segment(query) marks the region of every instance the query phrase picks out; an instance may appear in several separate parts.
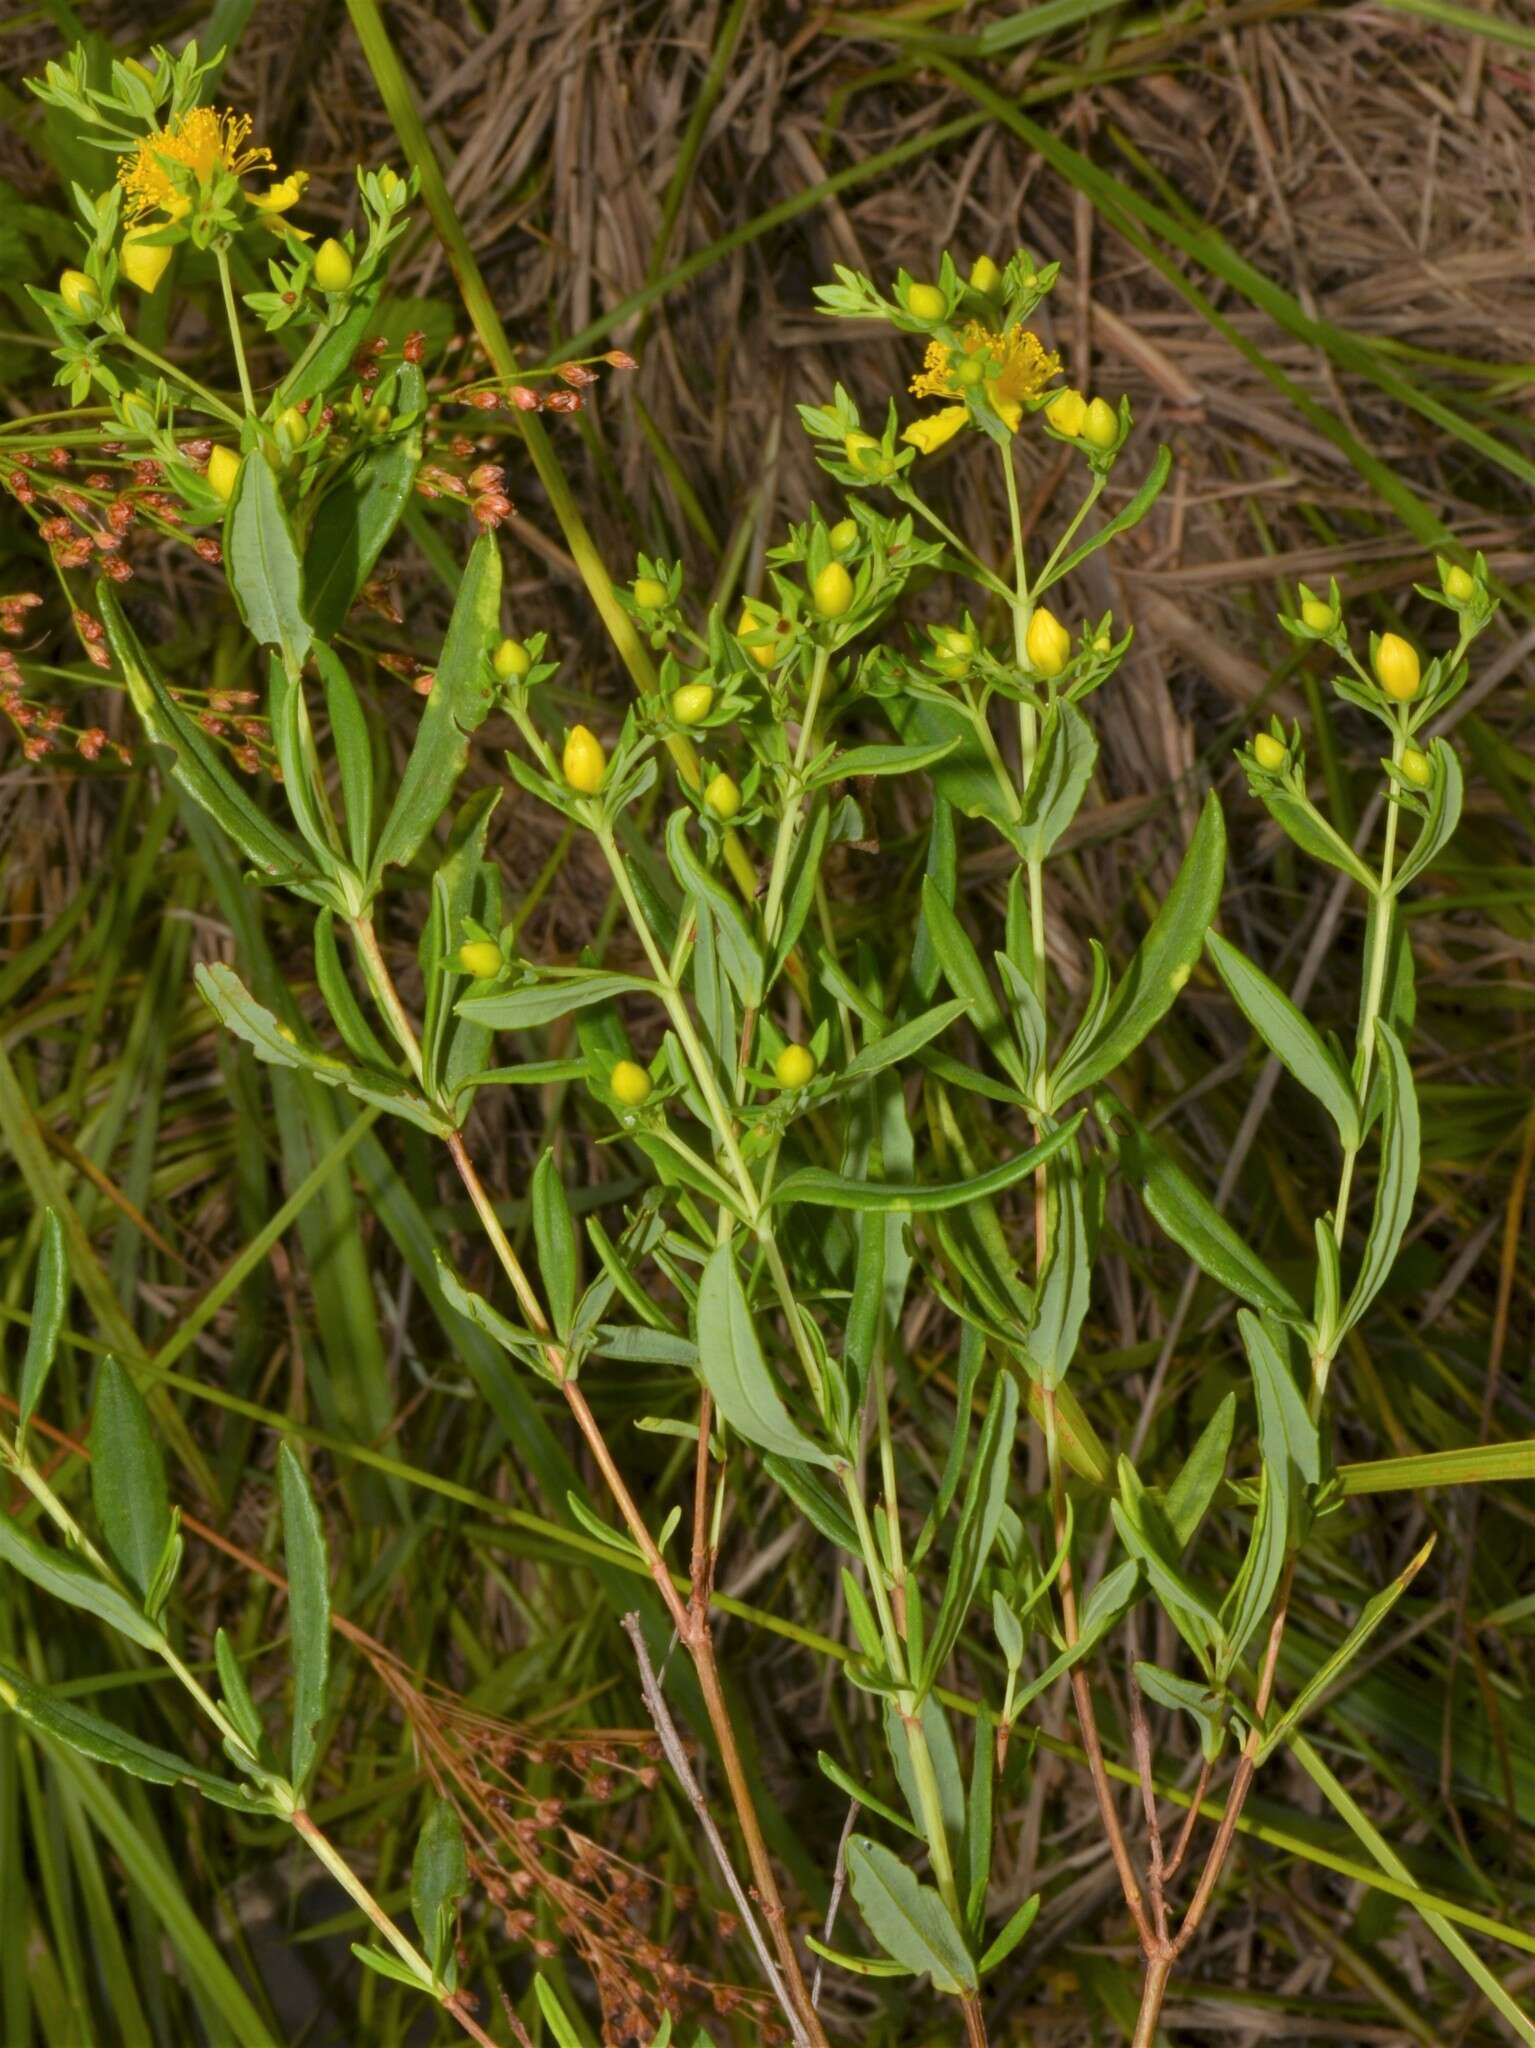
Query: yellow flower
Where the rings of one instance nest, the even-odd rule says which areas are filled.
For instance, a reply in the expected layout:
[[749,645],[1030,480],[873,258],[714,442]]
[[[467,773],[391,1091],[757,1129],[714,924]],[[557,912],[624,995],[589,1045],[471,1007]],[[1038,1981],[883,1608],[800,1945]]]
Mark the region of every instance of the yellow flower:
[[967,323],[961,333],[961,351],[957,360],[947,343],[929,342],[924,358],[924,368],[912,379],[911,390],[918,397],[954,397],[980,382],[990,403],[1012,432],[1017,430],[1026,403],[1039,395],[1061,368],[1058,356],[1046,349],[1032,330],[1016,325],[997,333],[976,322]]
[[1094,397],[1086,409],[1081,435],[1094,447],[1104,452],[1117,441],[1120,429],[1119,416],[1111,405],[1102,397]]
[[125,215],[131,220],[157,208],[171,213],[182,193],[173,167],[183,167],[198,184],[208,184],[220,170],[239,177],[253,170],[275,168],[270,152],[264,147],[246,147],[252,124],[248,116],[201,107],[191,109],[166,128],[143,137],[119,165],[118,177],[126,192]]
[[948,441],[966,422],[969,416],[968,409],[963,403],[943,408],[937,413],[911,423],[903,432],[902,439],[925,454],[931,453]]

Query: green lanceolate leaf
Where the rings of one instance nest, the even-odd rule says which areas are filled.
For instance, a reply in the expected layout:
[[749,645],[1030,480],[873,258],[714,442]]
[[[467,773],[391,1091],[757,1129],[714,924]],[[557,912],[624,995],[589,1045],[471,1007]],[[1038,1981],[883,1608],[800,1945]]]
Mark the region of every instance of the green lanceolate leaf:
[[1452,748],[1443,739],[1435,739],[1429,750],[1436,771],[1430,792],[1428,814],[1413,845],[1404,858],[1394,879],[1393,890],[1398,893],[1431,866],[1458,828],[1463,802],[1463,777],[1459,761]]
[[1082,1610],[1077,1641],[1057,1656],[1042,1672],[1014,1692],[1014,1716],[1021,1714],[1031,1702],[1088,1654],[1123,1614],[1135,1594],[1142,1570],[1139,1561],[1131,1556],[1104,1577],[1093,1590]]
[[817,1763],[823,1774],[852,1800],[887,1822],[918,1840],[922,1839],[921,1830],[905,1815],[881,1799],[856,1779],[825,1751],[818,1752]]
[[1128,531],[1141,521],[1166,485],[1172,466],[1172,451],[1165,445],[1157,449],[1151,468],[1139,489],[1123,509],[1053,568],[1049,583],[1042,583],[1036,593],[1036,597],[1069,575],[1085,560],[1124,531]]
[[1021,1089],[1027,1087],[1030,1077],[1007,1027],[1000,1003],[975,948],[943,891],[930,876],[923,884],[923,925],[953,995],[967,1006],[975,1028],[1004,1069]]
[[576,1231],[552,1147],[542,1154],[531,1183],[532,1218],[540,1272],[555,1329],[562,1339],[569,1336],[579,1284],[579,1252]]
[[1141,1195],[1154,1221],[1212,1278],[1256,1307],[1297,1325],[1305,1320],[1293,1296],[1154,1138],[1132,1126],[1123,1148],[1126,1165],[1139,1182]]
[[1025,1178],[1070,1142],[1085,1112],[1081,1112],[1016,1158],[964,1182],[933,1184],[881,1184],[844,1177],[820,1168],[808,1167],[789,1174],[772,1189],[769,1203],[801,1202],[816,1206],[891,1212],[926,1213],[959,1207],[1001,1191]]
[[832,1454],[811,1439],[792,1420],[763,1357],[730,1244],[720,1244],[710,1256],[699,1285],[696,1308],[698,1371],[728,1425],[748,1441],[787,1460],[829,1467],[836,1464]]
[[1258,1504],[1242,1565],[1220,1612],[1222,1642],[1216,1664],[1216,1679],[1225,1682],[1263,1621],[1283,1573],[1288,1546],[1289,1513],[1289,1467],[1283,1462],[1271,1465],[1266,1461],[1260,1474]]
[[482,533],[471,552],[454,605],[432,688],[396,798],[382,829],[371,872],[375,883],[387,867],[410,861],[441,816],[465,767],[469,739],[489,712],[495,694],[490,655],[500,620],[501,562],[494,535]]
[[812,784],[870,776],[885,776],[912,773],[932,765],[948,756],[960,742],[957,733],[953,738],[928,745],[868,745],[833,754],[810,780]]
[[19,1382],[17,1436],[22,1439],[51,1373],[68,1296],[69,1274],[62,1227],[58,1214],[51,1208],[45,1212],[33,1290],[30,1324]]
[[303,567],[278,482],[262,447],[253,446],[244,457],[226,524],[226,561],[229,582],[248,630],[260,644],[277,648],[290,674],[296,675],[314,637],[303,604]]
[[456,1812],[447,1799],[433,1798],[413,1858],[411,1887],[412,1909],[431,1967],[442,1978],[452,1961],[455,1908],[468,1889],[469,1875],[463,1830]]
[[651,980],[626,974],[598,971],[463,998],[456,1006],[458,1016],[499,1030],[526,1030],[544,1026],[578,1010],[606,1002],[623,993],[654,993],[657,985]]
[[264,1726],[237,1655],[224,1629],[220,1628],[215,1633],[214,1650],[222,1702],[225,1712],[253,1757],[259,1756],[263,1748],[265,1735]]
[[1049,1246],[1045,1268],[1035,1287],[1035,1315],[1024,1351],[1026,1368],[1039,1385],[1052,1390],[1059,1386],[1072,1361],[1089,1304],[1093,1245],[1088,1210],[1090,1191],[1074,1150],[1066,1151],[1048,1172]]
[[1291,840],[1304,852],[1348,875],[1373,896],[1378,886],[1378,879],[1310,802],[1277,783],[1265,782],[1257,792],[1265,807]]
[[1345,1147],[1356,1148],[1360,1138],[1360,1116],[1352,1082],[1335,1054],[1288,996],[1234,946],[1212,930],[1207,936],[1207,948],[1225,984],[1252,1027],[1289,1073],[1324,1106],[1333,1120]]
[[1134,1667],[1135,1678],[1143,1694],[1162,1706],[1191,1714],[1198,1727],[1203,1757],[1208,1764],[1216,1761],[1224,1742],[1225,1732],[1221,1699],[1207,1685],[1181,1677],[1151,1663],[1137,1662]]
[[142,1647],[156,1649],[162,1639],[159,1631],[130,1600],[76,1559],[36,1540],[7,1513],[0,1510],[0,1564],[11,1566],[49,1595],[92,1615]]
[[994,1969],[1012,1953],[1027,1934],[1037,1916],[1041,1902],[1041,1894],[1036,1893],[1017,1908],[982,1955],[978,1965],[978,1973],[983,1976]]
[[1355,1659],[1406,1590],[1431,1553],[1436,1539],[1431,1536],[1393,1581],[1369,1601],[1341,1645],[1320,1664],[1293,1701],[1264,1734],[1258,1752],[1259,1763],[1290,1736],[1323,1693]]
[[422,451],[420,416],[424,394],[420,371],[408,363],[400,368],[395,412],[410,421],[394,440],[372,447],[327,490],[316,511],[305,548],[304,577],[308,617],[317,637],[324,642],[333,638],[409,504]]
[[218,1778],[168,1751],[147,1743],[68,1700],[46,1691],[9,1666],[0,1664],[0,1699],[43,1736],[63,1743],[80,1754],[144,1780],[161,1785],[187,1784],[223,1805],[250,1810],[254,1796],[236,1783]]
[[294,1788],[301,1796],[318,1758],[318,1732],[326,1710],[329,1672],[330,1623],[329,1566],[323,1529],[304,1471],[291,1447],[284,1443],[279,1450],[278,1467],[285,1559],[289,1588],[290,1653],[293,1673],[293,1715],[290,1774]]
[[891,1066],[899,1065],[911,1057],[964,1013],[968,1006],[958,999],[940,1005],[870,1041],[845,1065],[828,1078],[839,1091],[843,1085],[860,1083]]
[[1359,1321],[1390,1275],[1410,1217],[1420,1169],[1420,1127],[1416,1094],[1410,1067],[1398,1037],[1384,1021],[1375,1025],[1384,1097],[1381,1131],[1381,1166],[1374,1211],[1360,1268],[1343,1314],[1341,1327],[1346,1330]]
[[930,1690],[958,1639],[992,1549],[1003,1512],[1017,1418],[1018,1399],[1016,1383],[1005,1373],[997,1379],[982,1430],[951,1549],[941,1602],[924,1647],[922,1667],[915,1684],[919,1700]]
[[1221,1401],[1165,1495],[1164,1509],[1178,1543],[1185,1549],[1192,1540],[1224,1477],[1225,1464],[1234,1428],[1237,1396],[1229,1392]]
[[955,1997],[976,1987],[976,1970],[961,1933],[937,1891],[922,1884],[894,1854],[866,1836],[855,1835],[849,1840],[846,1861],[852,1893],[871,1932],[890,1958],[915,1974],[930,1976],[936,1991]]
[[1128,1458],[1121,1456],[1119,1463],[1119,1496],[1110,1503],[1110,1513],[1127,1552],[1143,1565],[1155,1598],[1203,1663],[1219,1634],[1218,1614],[1182,1566],[1179,1546],[1160,1503],[1145,1491]]
[[1321,1476],[1320,1438],[1290,1363],[1286,1331],[1245,1309],[1238,1312],[1238,1323],[1251,1368],[1257,1401],[1260,1448],[1265,1468],[1286,1480],[1290,1474],[1304,1486],[1317,1486]]
[[351,864],[360,875],[368,871],[372,843],[374,796],[373,738],[360,699],[342,660],[322,641],[317,641],[310,652],[320,676],[331,728],[331,740],[340,775]]
[[145,1401],[124,1368],[110,1355],[103,1362],[97,1378],[91,1428],[91,1479],[93,1502],[108,1546],[120,1570],[142,1598],[147,1597],[161,1559],[174,1532],[162,1452],[155,1437]]
[[1147,1035],[1168,1010],[1197,962],[1219,900],[1224,872],[1225,830],[1219,803],[1212,790],[1174,884],[1115,991],[1091,1044],[1082,1044],[1051,1078],[1051,1100],[1058,1102],[1105,1079]]
[[194,975],[197,988],[221,1022],[252,1047],[260,1058],[270,1064],[305,1072],[329,1087],[343,1086],[358,1099],[383,1109],[441,1137],[454,1128],[448,1118],[393,1074],[352,1067],[346,1062],[303,1044],[251,995],[237,974],[222,963],[198,966]]
[[1043,860],[1075,817],[1091,779],[1098,752],[1096,739],[1085,715],[1070,701],[1060,698],[1048,708],[1041,729],[1039,747],[1023,798],[1023,816],[1019,831],[1020,849],[1028,860]]
[[688,896],[707,909],[712,920],[720,958],[743,1005],[753,1008],[760,1006],[764,985],[764,964],[761,949],[738,899],[703,866],[687,838],[691,811],[682,806],[671,815],[666,832],[667,855],[674,874]]
[[114,587],[104,580],[97,585],[97,602],[115,661],[125,681],[136,712],[153,744],[169,749],[172,773],[179,786],[228,834],[246,859],[267,877],[300,884],[313,879],[314,871],[300,846],[269,821],[224,766],[218,749],[180,706],[127,623]]

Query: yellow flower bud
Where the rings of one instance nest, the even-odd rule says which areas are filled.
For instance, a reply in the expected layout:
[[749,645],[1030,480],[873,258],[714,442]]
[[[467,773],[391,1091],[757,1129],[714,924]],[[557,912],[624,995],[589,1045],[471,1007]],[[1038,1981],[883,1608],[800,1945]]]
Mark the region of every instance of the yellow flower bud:
[[707,717],[714,700],[714,690],[708,683],[696,682],[679,686],[673,693],[671,699],[671,711],[678,723],[685,725],[697,724]]
[[968,281],[973,289],[988,297],[996,293],[1002,281],[1002,273],[990,255],[983,255],[975,261]]
[[828,539],[834,551],[840,554],[854,546],[858,539],[859,530],[856,521],[849,517],[838,522],[829,529]]
[[839,562],[834,561],[827,564],[815,577],[812,588],[812,597],[816,613],[825,618],[835,618],[844,615],[852,605],[854,596],[853,582],[846,568]]
[[1054,394],[1045,407],[1045,415],[1049,424],[1056,432],[1077,439],[1082,433],[1088,410],[1087,402],[1082,393],[1074,388],[1066,388]]
[[528,674],[532,664],[529,652],[522,642],[509,638],[505,638],[500,641],[493,654],[492,665],[496,676],[503,681],[519,680]]
[[620,1103],[629,1108],[639,1108],[646,1102],[652,1092],[653,1085],[649,1073],[635,1061],[620,1058],[611,1069],[609,1075],[609,1088]]
[[880,442],[866,433],[854,432],[844,436],[844,451],[849,465],[862,475],[871,476],[882,474],[886,466]]
[[120,255],[120,271],[128,281],[147,294],[155,290],[169,264],[174,251],[172,245],[146,246],[143,238],[155,230],[148,228],[131,228],[125,235]]
[[969,408],[964,403],[946,407],[934,414],[914,421],[903,431],[902,439],[924,454],[934,452],[955,435],[965,424],[969,416]]
[[656,578],[644,576],[635,579],[631,586],[631,593],[636,604],[645,609],[656,609],[665,604],[667,597],[667,587]]
[[217,444],[210,453],[207,468],[207,480],[218,497],[226,502],[232,498],[240,470],[242,458],[235,450]]
[[491,940],[469,940],[458,949],[458,964],[465,973],[479,980],[490,979],[499,973],[503,964],[500,947]]
[[101,300],[96,284],[86,273],[68,268],[60,276],[58,290],[69,313],[77,320],[85,321],[93,319],[101,310]]
[[944,675],[956,679],[968,673],[975,650],[975,641],[970,634],[960,629],[940,626],[933,631],[935,646],[932,665]]
[[1087,407],[1081,431],[1082,437],[1092,446],[1102,451],[1113,447],[1119,438],[1120,428],[1119,417],[1114,408],[1102,397],[1094,397]]
[[1404,751],[1400,765],[1405,778],[1417,788],[1426,788],[1433,779],[1433,768],[1428,756],[1418,749],[1410,747]]
[[353,275],[353,260],[344,245],[334,238],[328,238],[320,244],[316,253],[313,268],[314,282],[321,291],[330,294],[340,293],[350,285]]
[[735,817],[740,808],[742,799],[740,788],[729,774],[721,771],[711,779],[704,791],[704,802],[712,814],[723,822],[728,822]]
[[778,1055],[774,1062],[773,1073],[780,1086],[789,1089],[804,1087],[814,1078],[817,1063],[813,1054],[805,1045],[790,1042]]
[[926,321],[936,321],[943,318],[948,308],[947,296],[941,288],[931,283],[917,282],[908,287],[905,300],[906,309],[915,318]]
[[1302,601],[1301,614],[1303,623],[1315,633],[1330,633],[1337,623],[1337,616],[1331,604],[1318,598],[1308,597]]
[[736,630],[738,638],[743,640],[748,655],[755,664],[764,669],[773,667],[782,652],[782,646],[773,627],[756,619],[744,601]]
[[1386,694],[1397,702],[1408,702],[1417,694],[1421,684],[1421,668],[1417,651],[1401,636],[1388,632],[1380,637],[1375,652],[1376,673]]
[[306,416],[297,406],[289,406],[280,413],[275,423],[278,433],[290,447],[298,447],[307,436],[308,424]]
[[1041,606],[1033,611],[1026,631],[1025,646],[1029,661],[1038,672],[1048,678],[1054,678],[1062,673],[1070,657],[1071,643],[1069,633],[1049,609]]
[[1474,596],[1476,586],[1473,576],[1460,565],[1451,565],[1445,570],[1443,584],[1446,595],[1457,603],[1465,603]]
[[572,788],[583,794],[595,794],[602,784],[606,766],[606,757],[601,743],[586,726],[578,724],[569,730],[562,756],[562,770],[566,780]]
[[1257,764],[1263,769],[1271,773],[1276,773],[1284,767],[1288,758],[1288,751],[1284,744],[1270,733],[1260,732],[1253,738],[1252,751]]

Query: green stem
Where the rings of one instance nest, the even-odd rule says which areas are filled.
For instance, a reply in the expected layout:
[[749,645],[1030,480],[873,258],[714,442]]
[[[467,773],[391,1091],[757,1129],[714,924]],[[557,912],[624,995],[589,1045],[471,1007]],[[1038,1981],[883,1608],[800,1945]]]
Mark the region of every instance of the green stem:
[[214,249],[226,314],[246,415],[253,416],[257,410],[250,380],[229,266],[226,246],[221,243]]
[[829,651],[823,647],[816,650],[812,675],[790,774],[786,779],[784,808],[780,816],[763,915],[763,928],[769,947],[775,942],[781,913],[781,901],[802,807],[802,776],[808,756],[829,663]]
[[609,830],[604,825],[594,831],[627,912],[651,964],[660,995],[715,1125],[716,1132],[743,1199],[748,1221],[754,1222],[761,1204],[756,1185],[740,1151],[733,1120],[719,1092],[713,1068],[695,1030],[690,1013],[665,960]]
[[242,423],[240,414],[182,369],[167,360],[125,331],[116,337],[124,347],[197,398],[205,408],[236,428]]
[[1038,596],[1053,585],[1056,568],[1087,515],[1099,498],[1106,482],[1106,475],[1100,472],[1096,475],[1090,488],[1047,560],[1034,585],[1034,596]]
[[371,918],[361,917],[351,920],[350,927],[364,973],[375,1001],[407,1058],[418,1082],[423,1081],[424,1071],[421,1050],[413,1025],[403,1006],[381,951]]
[[360,1908],[420,1983],[422,1989],[440,2000],[445,1996],[444,1988],[439,1985],[429,1964],[363,1883],[306,1812],[300,1810],[292,1814],[291,1823],[317,1858]]

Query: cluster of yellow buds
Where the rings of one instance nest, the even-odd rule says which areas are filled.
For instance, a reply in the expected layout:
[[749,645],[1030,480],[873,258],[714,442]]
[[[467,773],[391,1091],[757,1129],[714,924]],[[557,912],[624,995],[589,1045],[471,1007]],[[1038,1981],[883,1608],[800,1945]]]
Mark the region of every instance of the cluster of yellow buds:
[[1054,393],[1044,407],[1045,420],[1052,430],[1066,439],[1082,442],[1095,451],[1105,453],[1116,447],[1121,437],[1121,419],[1115,408],[1100,395],[1087,399],[1080,390],[1069,386]]

